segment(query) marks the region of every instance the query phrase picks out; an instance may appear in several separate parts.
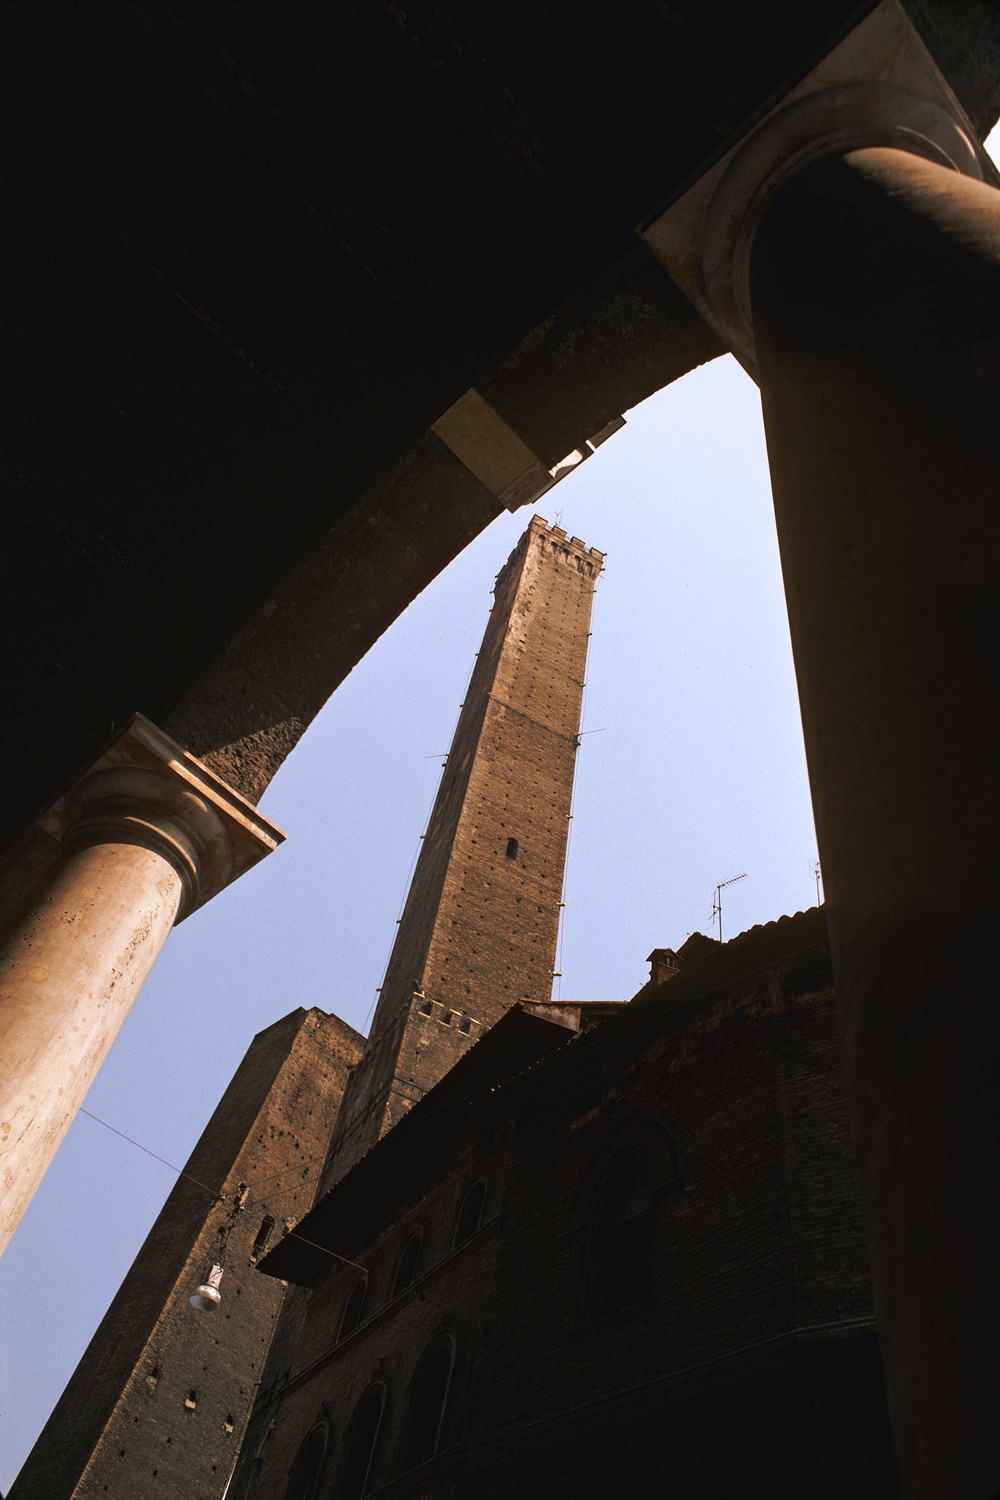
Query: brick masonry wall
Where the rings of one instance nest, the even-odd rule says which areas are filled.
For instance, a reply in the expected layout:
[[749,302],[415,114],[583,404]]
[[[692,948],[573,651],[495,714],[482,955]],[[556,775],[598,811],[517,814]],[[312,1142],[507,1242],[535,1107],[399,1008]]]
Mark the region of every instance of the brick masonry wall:
[[[357,1273],[337,1268],[312,1298],[294,1372],[263,1455],[260,1495],[281,1495],[302,1440],[317,1421],[329,1436],[325,1486],[333,1482],[352,1410],[372,1381],[384,1385],[387,1405],[373,1491],[397,1497],[422,1495],[455,1484],[517,1464],[521,1494],[533,1459],[559,1450],[563,1469],[599,1425],[603,1443],[623,1442],[640,1470],[644,1451],[665,1455],[635,1427],[644,1412],[654,1433],[680,1401],[702,1416],[739,1380],[770,1381],[811,1415],[808,1441],[797,1446],[832,1473],[892,1472],[887,1427],[872,1359],[872,1309],[831,991],[793,992],[776,969],[711,1004],[680,1028],[665,1022],[660,1036],[617,1048],[583,1070],[572,1065],[573,1051],[540,1070],[535,1091],[525,1082],[513,1114],[483,1115],[457,1134],[453,1154],[428,1165],[435,1187],[400,1184],[385,1204],[386,1235],[356,1255],[371,1273],[364,1320],[357,1332],[337,1345],[336,1327]],[[628,1142],[642,1147],[656,1164],[656,1294],[652,1303],[598,1319],[586,1307],[590,1212],[604,1171]],[[395,1476],[407,1391],[421,1352],[441,1329],[455,1336],[459,1354],[442,1453],[409,1476]],[[465,1245],[453,1250],[450,1238],[462,1193],[481,1176],[489,1185],[482,1229]],[[392,1269],[403,1244],[418,1225],[425,1235],[415,1293],[389,1302]],[[764,1404],[751,1426],[769,1421],[779,1456],[782,1409]],[[790,1373],[805,1346],[816,1352],[801,1378]],[[828,1491],[853,1500],[852,1482],[833,1478]],[[864,1435],[852,1445],[843,1434],[864,1417]],[[852,1388],[854,1365],[865,1371],[865,1387]],[[858,1359],[842,1359],[847,1340]]]
[[338,1127],[329,1180],[335,1180],[447,1071],[478,1035],[518,999],[547,999],[551,991],[592,599],[603,556],[535,517],[497,580],[494,604],[463,707],[385,977],[365,1057],[352,1080]]
[[[574,1100],[571,1116],[555,1129],[521,1127],[504,1216],[519,1225],[516,1252],[504,1256],[493,1300],[501,1313],[485,1343],[491,1368],[484,1370],[483,1441],[501,1445],[524,1424],[569,1421],[574,1410],[617,1392],[632,1405],[644,1391],[695,1378],[815,1324],[867,1322],[872,1310],[831,992],[786,997],[771,981],[715,1005],[705,1017],[601,1074]],[[657,1292],[655,1303],[609,1319],[589,1318],[583,1307],[591,1191],[617,1144],[632,1141],[659,1160],[662,1185],[657,1206]],[[524,1357],[532,1343],[548,1352],[543,1362]]]
[[[462,1435],[473,1360],[482,1335],[483,1309],[497,1271],[497,1256],[504,1251],[499,1226],[509,1145],[508,1136],[473,1128],[458,1150],[449,1171],[363,1255],[369,1277],[364,1316],[357,1331],[338,1343],[337,1334],[344,1305],[359,1275],[349,1267],[336,1267],[311,1299],[290,1382],[282,1394],[273,1427],[260,1452],[260,1471],[247,1497],[283,1496],[302,1442],[318,1423],[328,1433],[328,1456],[321,1494],[325,1494],[339,1467],[349,1420],[360,1398],[373,1383],[384,1387],[386,1400],[379,1446],[378,1475],[389,1479],[395,1468],[406,1410],[406,1393],[419,1357],[442,1330],[454,1337],[459,1352],[453,1377],[455,1400],[450,1402],[442,1444],[451,1447]],[[452,1244],[460,1204],[469,1188],[484,1177],[489,1184],[480,1229],[459,1248]],[[417,1230],[423,1237],[415,1284],[393,1298],[393,1276],[400,1251]],[[244,1491],[237,1491],[232,1500],[243,1500]]]
[[274,1332],[262,1369],[259,1385],[243,1435],[226,1500],[241,1500],[246,1495],[256,1473],[258,1456],[268,1436],[279,1405],[278,1396],[289,1375],[306,1316],[310,1294],[306,1288],[289,1285],[285,1290]]
[[[10,1492],[13,1500],[96,1500],[154,1496],[169,1500],[218,1500],[230,1474],[283,1298],[283,1285],[255,1271],[254,1243],[267,1216],[275,1221],[275,1234],[310,1208],[347,1073],[360,1054],[361,1037],[337,1018],[315,1010],[294,1012],[256,1037],[185,1168],[192,1177],[226,1195],[219,1204],[186,1178],[180,1178]],[[189,1294],[206,1278],[214,1262],[224,1265],[221,1309],[201,1314],[188,1305]]]
[[[782,1027],[776,1054],[785,1136],[786,1171],[789,1183],[789,1227],[792,1238],[798,1321],[801,1326],[837,1324],[868,1307],[871,1295],[867,1259],[855,1185],[853,1137],[838,1034],[834,1026],[816,1027],[809,1007],[791,1012]],[[833,1015],[835,1001],[831,990],[816,998]]]

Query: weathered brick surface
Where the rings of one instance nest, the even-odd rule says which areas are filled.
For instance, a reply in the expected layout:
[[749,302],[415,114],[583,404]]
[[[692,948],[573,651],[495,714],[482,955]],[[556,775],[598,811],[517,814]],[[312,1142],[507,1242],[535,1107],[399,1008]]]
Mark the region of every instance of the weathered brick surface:
[[337,1128],[330,1180],[346,1171],[515,1001],[547,999],[551,990],[592,599],[603,556],[535,517],[496,581],[494,605],[467,693],[385,977],[365,1057],[353,1076]]
[[[153,1495],[168,1500],[218,1500],[229,1477],[282,1302],[283,1285],[257,1272],[253,1246],[266,1217],[275,1220],[275,1238],[285,1221],[298,1219],[311,1206],[347,1072],[359,1056],[361,1037],[338,1019],[315,1009],[295,1011],[256,1037],[187,1164],[189,1176],[226,1196],[218,1203],[192,1181],[180,1178],[14,1485],[11,1500],[126,1500]],[[216,1313],[197,1313],[187,1302],[215,1263],[223,1265],[222,1304]]]
[[[382,1383],[387,1391],[378,1471],[391,1477],[402,1431],[408,1386],[419,1356],[442,1329],[456,1338],[455,1399],[449,1403],[443,1445],[450,1448],[462,1438],[473,1362],[483,1331],[490,1288],[494,1279],[506,1156],[505,1142],[473,1138],[452,1164],[455,1170],[412,1206],[360,1260],[370,1274],[365,1315],[358,1331],[338,1344],[335,1340],[343,1308],[359,1274],[350,1267],[337,1267],[312,1299],[290,1382],[283,1393],[274,1426],[261,1452],[261,1470],[253,1496],[282,1496],[302,1440],[318,1421],[329,1429],[328,1477],[333,1478],[341,1459],[346,1428],[358,1400],[373,1382]],[[456,1250],[452,1244],[455,1221],[466,1190],[484,1175],[489,1183],[481,1230]],[[393,1272],[402,1247],[417,1229],[423,1234],[417,1281],[411,1290],[391,1299]]]
[[[260,1457],[259,1496],[281,1496],[304,1437],[319,1421],[329,1442],[322,1495],[333,1494],[350,1413],[373,1381],[385,1387],[386,1408],[372,1492],[388,1497],[640,1494],[889,1497],[895,1488],[827,961],[732,965],[739,939],[686,975],[562,1046],[549,1060],[454,1108],[454,1136],[403,1177],[378,1167],[390,1137],[359,1168],[381,1195],[382,1235],[367,1243],[325,1205],[329,1247],[365,1266],[370,1277],[364,1318],[356,1333],[337,1344],[338,1320],[359,1272],[336,1264],[312,1297],[291,1378]],[[586,1294],[595,1194],[617,1151],[640,1145],[656,1166],[655,1297],[640,1307],[600,1318],[588,1311]],[[397,1472],[409,1384],[422,1351],[440,1330],[453,1335],[459,1352],[440,1452],[410,1475]],[[488,1183],[482,1227],[465,1245],[453,1248],[454,1221],[464,1193],[479,1178]],[[417,1228],[424,1233],[417,1284],[411,1293],[390,1301],[393,1269],[402,1247]],[[814,913],[782,928],[792,949],[815,937]],[[435,1120],[433,1093],[421,1108]]]

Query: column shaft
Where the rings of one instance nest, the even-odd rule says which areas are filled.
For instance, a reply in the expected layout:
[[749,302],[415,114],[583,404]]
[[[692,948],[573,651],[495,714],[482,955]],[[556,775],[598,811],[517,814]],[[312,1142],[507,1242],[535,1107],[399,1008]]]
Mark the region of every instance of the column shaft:
[[751,302],[780,544],[850,1074],[879,1323],[905,1494],[936,1500],[985,1500],[1000,1490],[1000,1000],[995,953],[1000,873],[1000,193],[895,148],[871,148],[825,158],[801,171],[767,208],[753,244]]
[[39,1183],[174,922],[201,905],[273,849],[283,836],[213,773],[138,714],[95,763],[39,820],[58,850],[46,886],[0,956],[0,1248],[1,1252]]
[[4,1149],[0,1187],[0,1249],[7,1242],[104,1059],[176,917],[182,889],[180,876],[160,853],[138,846],[103,843],[70,852],[58,865],[43,900],[21,926],[0,961],[0,1145]]

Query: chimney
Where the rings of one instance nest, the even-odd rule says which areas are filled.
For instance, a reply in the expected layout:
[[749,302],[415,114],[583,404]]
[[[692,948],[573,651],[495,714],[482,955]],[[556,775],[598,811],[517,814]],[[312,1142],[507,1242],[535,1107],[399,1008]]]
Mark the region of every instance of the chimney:
[[647,961],[650,965],[650,984],[659,985],[675,977],[680,972],[680,962],[675,951],[669,948],[655,948],[648,956]]

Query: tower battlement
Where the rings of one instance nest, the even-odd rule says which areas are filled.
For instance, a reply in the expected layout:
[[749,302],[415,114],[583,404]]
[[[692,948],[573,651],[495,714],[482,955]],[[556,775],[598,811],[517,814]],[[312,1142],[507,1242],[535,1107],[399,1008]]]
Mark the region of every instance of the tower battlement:
[[580,538],[568,535],[566,531],[554,523],[551,524],[539,515],[535,515],[504,568],[498,576],[498,581],[513,564],[522,551],[526,550],[533,538],[538,538],[543,554],[573,563],[588,576],[596,579],[603,566],[605,554],[595,548],[588,548]]

